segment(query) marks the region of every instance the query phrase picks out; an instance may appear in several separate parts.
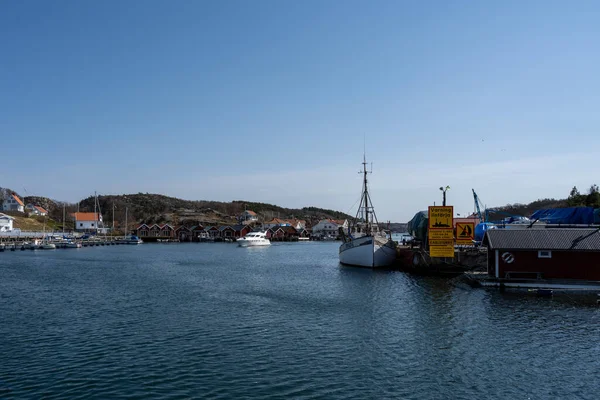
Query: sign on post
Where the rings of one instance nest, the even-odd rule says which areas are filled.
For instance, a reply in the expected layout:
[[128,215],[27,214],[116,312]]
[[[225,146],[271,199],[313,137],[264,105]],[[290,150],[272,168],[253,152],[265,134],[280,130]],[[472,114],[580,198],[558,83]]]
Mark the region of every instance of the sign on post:
[[430,206],[428,215],[429,221],[429,231],[434,230],[453,230],[453,206]]
[[471,222],[467,223],[456,223],[456,243],[460,245],[472,245],[475,237],[475,224]]
[[453,220],[453,206],[430,206],[428,214],[428,232],[430,257],[454,258],[454,243]]

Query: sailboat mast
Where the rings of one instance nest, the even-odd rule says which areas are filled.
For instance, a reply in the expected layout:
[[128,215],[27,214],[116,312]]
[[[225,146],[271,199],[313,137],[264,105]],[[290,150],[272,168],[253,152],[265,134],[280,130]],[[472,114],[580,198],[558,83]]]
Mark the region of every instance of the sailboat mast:
[[67,204],[63,203],[63,221],[62,225],[63,235],[64,237],[65,229],[65,225],[66,217],[65,219],[66,211],[66,205]]
[[365,209],[365,230],[366,234],[370,234],[369,215],[368,197],[367,178],[366,158],[364,154],[363,157],[363,170],[364,180],[363,184],[364,186],[363,197]]
[[124,234],[124,238],[125,240],[127,235],[128,217],[128,209],[126,206],[125,215],[125,227]]
[[96,236],[97,234],[97,230],[98,220],[96,210],[97,212],[97,195],[95,191],[94,200],[94,218],[95,224],[94,224],[96,232]]

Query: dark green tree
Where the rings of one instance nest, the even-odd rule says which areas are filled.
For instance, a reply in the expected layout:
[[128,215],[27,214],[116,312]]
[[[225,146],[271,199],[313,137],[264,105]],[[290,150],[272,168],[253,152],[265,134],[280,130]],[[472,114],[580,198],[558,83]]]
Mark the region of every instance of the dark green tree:
[[597,185],[593,184],[588,190],[588,194],[585,198],[585,205],[589,207],[600,208],[600,191]]
[[581,195],[576,186],[574,186],[571,191],[569,196],[567,199],[567,204],[571,207],[584,206],[586,202],[586,197],[585,195]]

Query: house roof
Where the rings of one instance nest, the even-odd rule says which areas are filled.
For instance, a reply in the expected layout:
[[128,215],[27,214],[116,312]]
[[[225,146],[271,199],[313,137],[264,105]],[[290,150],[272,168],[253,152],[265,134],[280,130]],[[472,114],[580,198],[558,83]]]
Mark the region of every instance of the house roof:
[[488,249],[539,250],[567,250],[600,251],[600,229],[584,228],[558,228],[536,229],[489,229],[484,237],[483,244],[488,246]]
[[230,226],[219,226],[219,231],[223,231],[227,229],[232,229],[232,230],[234,229]]
[[99,221],[100,217],[99,213],[87,212],[77,212],[73,214],[76,221]]
[[[191,227],[190,230],[194,231],[199,230],[197,231],[205,230],[205,228],[201,225],[195,225]],[[210,228],[209,226],[208,228]]]
[[24,204],[22,200],[14,193],[12,193],[12,196],[19,205],[24,206]]
[[236,225],[232,226],[232,227],[236,232],[240,232],[241,231],[245,228],[249,226],[247,225],[240,224]]
[[257,215],[254,211],[248,210],[246,210],[245,213],[249,215],[255,216]]
[[136,229],[141,229],[145,226],[149,229],[155,229],[155,226],[158,230],[162,230],[166,228],[174,229],[171,225],[167,224],[160,225],[156,223],[152,224],[144,224],[146,223],[142,224]]
[[48,211],[43,208],[39,206],[36,205],[34,206],[39,212],[44,213],[48,213],[46,212]]

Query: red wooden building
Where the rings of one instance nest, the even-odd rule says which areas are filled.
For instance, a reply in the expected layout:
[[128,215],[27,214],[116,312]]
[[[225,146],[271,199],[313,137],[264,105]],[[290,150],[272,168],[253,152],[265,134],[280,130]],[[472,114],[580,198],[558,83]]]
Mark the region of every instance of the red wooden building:
[[252,231],[252,228],[248,225],[236,225],[232,227],[234,230],[234,236],[235,238],[239,238],[244,236],[248,233]]
[[175,229],[168,224],[161,225],[155,224],[151,225],[147,224],[142,224],[136,229],[136,233],[138,237],[143,238],[171,239],[175,238]]
[[593,281],[600,281],[600,229],[586,228],[548,228],[544,229],[493,229],[486,232],[482,244],[487,247],[487,267],[488,275],[500,279],[510,280],[515,279],[561,279]]
[[189,241],[191,241],[192,237],[192,230],[189,228],[185,226],[180,226],[175,229],[175,235],[178,240],[182,242]]

